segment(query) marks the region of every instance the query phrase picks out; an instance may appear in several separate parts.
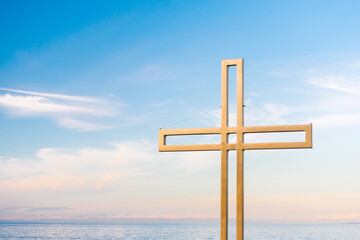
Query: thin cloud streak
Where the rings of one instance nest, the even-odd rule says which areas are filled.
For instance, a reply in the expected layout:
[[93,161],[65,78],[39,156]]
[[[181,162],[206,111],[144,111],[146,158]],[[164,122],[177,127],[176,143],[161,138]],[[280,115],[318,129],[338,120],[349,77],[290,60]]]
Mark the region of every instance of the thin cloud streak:
[[1,88],[0,89],[19,94],[15,94],[7,93],[0,96],[0,110],[3,110],[7,114],[14,117],[25,117],[30,116],[34,117],[47,118],[51,119],[60,126],[69,129],[80,131],[93,131],[111,128],[115,127],[110,124],[94,123],[94,117],[96,121],[100,121],[104,118],[109,118],[119,115],[119,109],[123,104],[118,102],[114,104],[100,99],[78,96],[74,96],[58,94],[33,92]]
[[19,93],[37,96],[41,96],[51,98],[61,99],[65,100],[81,102],[96,103],[102,102],[102,100],[95,98],[79,96],[68,95],[60,94],[44,93],[29,91],[20,90],[5,88],[0,88],[0,90],[17,93]]
[[7,94],[3,95],[0,95],[0,105],[8,109],[12,114],[20,116],[32,115],[51,114],[61,113],[66,114],[72,114],[79,115],[83,114],[90,115],[103,115],[106,113],[97,111],[93,109],[81,106],[76,106],[68,104],[63,104],[54,102],[51,100],[43,97],[31,96],[22,96],[16,95]]
[[342,75],[329,75],[331,76],[326,76],[322,78],[313,78],[307,82],[309,83],[316,86],[323,88],[330,89],[338,91],[347,93],[360,94],[360,87],[358,83],[359,82],[352,81],[347,79]]

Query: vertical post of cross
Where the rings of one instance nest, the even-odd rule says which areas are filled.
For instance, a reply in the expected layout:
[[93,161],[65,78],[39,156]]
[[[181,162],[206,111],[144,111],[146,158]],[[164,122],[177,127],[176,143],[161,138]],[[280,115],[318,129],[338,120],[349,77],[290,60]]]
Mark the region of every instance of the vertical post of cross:
[[221,138],[221,240],[228,240],[228,171],[229,131],[229,99],[228,68],[231,66],[236,66],[236,82],[237,86],[236,88],[237,96],[236,100],[237,108],[237,124],[235,134],[236,132],[237,144],[237,203],[236,207],[237,227],[237,239],[243,239],[243,215],[244,217],[243,208],[243,150],[242,146],[243,142],[243,129],[242,131],[243,123],[243,59],[232,59],[228,60],[223,60],[221,70]]
[[220,230],[221,240],[228,240],[228,151],[227,147],[228,139],[228,135],[227,131],[228,125],[228,67],[227,62],[223,59],[221,69],[221,217],[220,222],[221,220],[221,226]]
[[244,83],[243,79],[244,75],[243,66],[244,62],[243,59],[237,59],[237,93],[237,125],[236,129],[237,141],[237,187],[236,210],[236,235],[238,240],[244,240],[244,164],[243,160],[244,150],[243,148],[244,136],[243,128],[244,124],[244,113],[243,109],[244,103]]

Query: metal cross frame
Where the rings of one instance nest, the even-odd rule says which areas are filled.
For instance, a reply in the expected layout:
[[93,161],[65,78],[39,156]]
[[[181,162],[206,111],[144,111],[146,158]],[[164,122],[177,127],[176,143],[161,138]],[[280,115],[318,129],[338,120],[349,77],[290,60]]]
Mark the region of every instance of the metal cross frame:
[[[243,71],[244,59],[230,59],[221,61],[221,127],[209,128],[175,129],[159,129],[159,152],[176,151],[221,151],[221,226],[220,230],[221,240],[228,240],[228,150],[237,150],[237,184],[236,221],[236,240],[244,240],[244,163],[243,154],[244,150],[265,149],[284,149],[307,148],[312,148],[312,124],[296,125],[253,126],[244,126],[244,113],[243,109],[244,103]],[[249,133],[268,133],[270,132],[305,132],[305,141],[301,142],[286,142],[264,143],[244,143],[244,134]],[[166,137],[177,135],[200,135],[203,134],[221,134],[221,144],[184,145],[166,145]],[[236,73],[237,89],[237,126],[233,127],[228,127],[228,67],[236,65],[237,69]],[[229,143],[229,134],[236,134],[237,143]]]

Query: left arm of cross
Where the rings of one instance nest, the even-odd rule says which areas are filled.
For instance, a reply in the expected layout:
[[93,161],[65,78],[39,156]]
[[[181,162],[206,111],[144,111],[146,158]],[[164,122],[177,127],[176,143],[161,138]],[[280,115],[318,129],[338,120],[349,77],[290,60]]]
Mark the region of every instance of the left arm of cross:
[[212,151],[216,150],[220,150],[220,144],[209,144],[187,145],[166,145],[166,137],[169,136],[193,135],[220,134],[221,130],[221,128],[195,128],[193,129],[160,129],[159,132],[159,144],[158,144],[160,153],[161,152],[168,151],[204,151],[208,150]]

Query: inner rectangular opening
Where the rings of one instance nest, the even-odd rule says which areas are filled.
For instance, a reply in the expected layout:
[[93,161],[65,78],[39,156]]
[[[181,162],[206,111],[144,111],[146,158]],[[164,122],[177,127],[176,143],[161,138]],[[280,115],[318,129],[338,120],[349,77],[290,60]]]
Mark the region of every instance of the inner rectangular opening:
[[276,142],[274,143],[281,142],[301,142],[305,141],[305,133],[304,131],[301,131],[297,132],[279,132],[259,133],[245,133],[244,136],[244,143],[265,143]]
[[235,239],[235,235],[236,213],[236,206],[237,184],[237,155],[236,151],[229,151],[228,154],[228,198],[228,205],[229,227],[228,231],[229,235],[229,240],[231,239]]
[[228,76],[228,122],[228,126],[236,126],[237,124],[237,112],[236,114],[237,106],[237,73],[236,75],[237,66],[228,66],[227,70]]
[[220,144],[221,142],[221,135],[219,134],[200,134],[192,135],[188,134],[190,135],[170,135],[165,137],[165,141],[166,145],[190,145],[209,144]]
[[236,144],[237,142],[237,134],[235,133],[229,133],[231,134],[227,134],[227,143],[230,144]]

